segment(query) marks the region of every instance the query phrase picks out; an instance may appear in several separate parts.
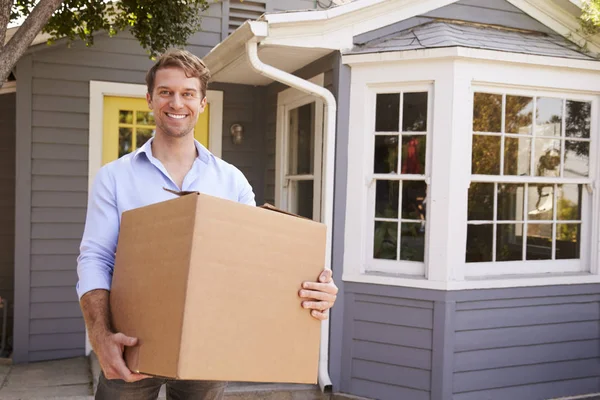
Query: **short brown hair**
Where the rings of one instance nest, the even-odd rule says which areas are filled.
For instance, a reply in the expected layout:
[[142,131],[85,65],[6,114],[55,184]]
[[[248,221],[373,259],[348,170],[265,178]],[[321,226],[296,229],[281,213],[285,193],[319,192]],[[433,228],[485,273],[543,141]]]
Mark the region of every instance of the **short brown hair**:
[[148,93],[152,96],[154,85],[156,72],[160,69],[174,67],[182,69],[188,78],[194,77],[199,79],[201,93],[203,98],[205,97],[210,77],[210,72],[209,70],[201,59],[188,51],[179,49],[175,49],[165,52],[148,72],[146,75],[146,81]]

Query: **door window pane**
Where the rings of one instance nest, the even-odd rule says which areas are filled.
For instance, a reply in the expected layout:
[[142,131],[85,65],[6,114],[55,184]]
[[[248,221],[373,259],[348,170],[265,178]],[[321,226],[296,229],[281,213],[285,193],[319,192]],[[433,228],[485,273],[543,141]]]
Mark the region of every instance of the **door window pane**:
[[427,129],[427,112],[428,92],[419,92],[417,93],[404,93],[403,102],[403,115],[402,130],[405,132],[409,131],[416,132],[425,132]]
[[137,111],[136,114],[136,120],[137,124],[144,125],[155,125],[155,122],[153,112]]
[[553,136],[560,137],[562,134],[562,128],[563,100],[554,98],[545,98],[541,97],[537,98],[536,115],[536,136]]
[[143,146],[153,135],[154,130],[153,129],[145,128],[137,128],[136,133],[136,147],[139,148]]
[[315,136],[314,127],[315,103],[311,103],[297,108],[290,111],[290,129],[288,141],[289,157],[288,173],[292,175],[313,174]]
[[392,93],[390,94],[377,94],[376,103],[376,110],[375,131],[380,132],[399,132],[400,106],[400,93]]
[[132,124],[134,123],[133,116],[134,112],[130,110],[119,110],[119,123],[126,124]]
[[128,153],[132,151],[132,134],[133,128],[128,128],[120,127],[119,130],[119,158]]
[[311,179],[304,181],[290,181],[290,204],[291,202],[290,212],[291,212],[309,219],[313,219],[313,203],[314,195],[313,193],[314,183]]

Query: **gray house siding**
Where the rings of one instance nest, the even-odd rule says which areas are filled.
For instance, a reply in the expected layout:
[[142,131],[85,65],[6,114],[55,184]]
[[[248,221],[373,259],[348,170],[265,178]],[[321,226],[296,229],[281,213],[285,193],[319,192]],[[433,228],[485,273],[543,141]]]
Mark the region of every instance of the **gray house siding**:
[[9,303],[9,308],[1,312],[8,312],[9,319],[8,336],[12,336],[12,325],[14,298],[14,254],[15,224],[15,165],[16,127],[16,93],[0,94],[0,297],[7,299]]
[[517,399],[539,400],[600,392],[600,285],[584,285],[446,292],[346,282],[345,287],[344,353],[340,392],[384,400],[403,398],[417,399],[488,400]]

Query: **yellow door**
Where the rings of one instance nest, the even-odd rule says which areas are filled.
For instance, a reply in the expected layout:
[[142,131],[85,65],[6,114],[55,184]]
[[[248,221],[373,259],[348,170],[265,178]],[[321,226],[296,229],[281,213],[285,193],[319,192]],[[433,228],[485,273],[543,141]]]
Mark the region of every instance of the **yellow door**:
[[[102,165],[110,162],[142,146],[153,134],[155,127],[153,112],[149,110],[146,98],[139,98],[104,96],[103,138],[103,148]],[[194,132],[195,138],[206,147],[209,148],[209,130],[210,107],[207,103],[205,110],[199,117]]]

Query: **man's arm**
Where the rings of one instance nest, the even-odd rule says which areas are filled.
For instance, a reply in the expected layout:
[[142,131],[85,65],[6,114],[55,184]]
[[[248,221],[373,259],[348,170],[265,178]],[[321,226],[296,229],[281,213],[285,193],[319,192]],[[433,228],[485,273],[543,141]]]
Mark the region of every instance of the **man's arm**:
[[120,333],[114,333],[110,325],[109,291],[111,284],[120,220],[116,203],[115,185],[106,167],[102,168],[98,173],[93,185],[88,204],[85,228],[80,248],[80,252],[77,269],[79,278],[77,285],[77,292],[80,299],[80,304],[92,346],[97,355],[102,369],[107,379],[122,379],[130,382],[140,380],[146,376],[138,374],[132,374],[126,366],[123,357],[124,346],[132,346],[137,343],[137,339],[128,337]]

